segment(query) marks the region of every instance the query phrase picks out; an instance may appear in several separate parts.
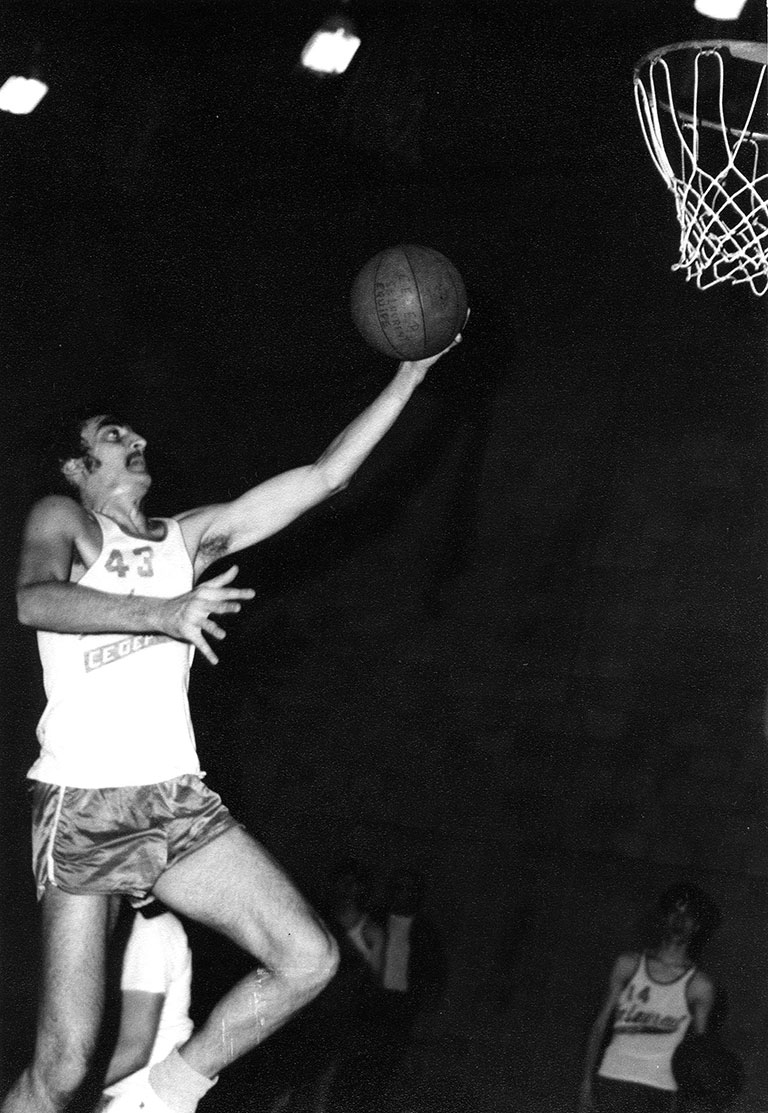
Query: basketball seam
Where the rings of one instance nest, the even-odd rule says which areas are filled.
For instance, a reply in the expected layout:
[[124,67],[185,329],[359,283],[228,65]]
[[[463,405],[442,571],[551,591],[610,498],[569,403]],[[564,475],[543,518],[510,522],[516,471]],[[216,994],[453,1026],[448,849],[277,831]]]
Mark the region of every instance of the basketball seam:
[[[378,308],[375,314],[377,323],[386,342],[392,349],[395,355],[402,361],[404,358],[402,354],[398,352],[394,345],[385,331],[378,313]],[[373,273],[373,283],[372,294],[374,306],[376,306],[376,297],[375,292],[377,275],[384,259],[380,259]]]
[[[462,298],[458,287],[451,272],[447,270],[446,275],[450,282],[453,289],[456,306],[459,307],[462,303]],[[457,331],[459,331],[463,328],[464,321],[460,321],[457,325]]]
[[426,351],[427,345],[427,323],[419,283],[410,259],[405,249],[402,254],[406,260],[413,279],[413,282],[419,302],[422,326],[422,351]]

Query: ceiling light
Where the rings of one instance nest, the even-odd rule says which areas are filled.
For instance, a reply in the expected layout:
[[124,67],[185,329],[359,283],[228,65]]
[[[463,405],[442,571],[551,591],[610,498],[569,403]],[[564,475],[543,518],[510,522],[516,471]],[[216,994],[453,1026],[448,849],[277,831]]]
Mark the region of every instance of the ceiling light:
[[0,88],[0,109],[15,114],[29,114],[34,110],[46,94],[49,87],[36,78],[27,78],[19,76],[10,76]]
[[746,0],[695,0],[694,9],[700,14],[713,19],[723,21],[734,21],[739,18],[746,4]]
[[348,18],[342,15],[333,15],[327,19],[305,44],[301,56],[301,63],[304,68],[320,75],[339,75],[346,71],[361,43],[354,26]]

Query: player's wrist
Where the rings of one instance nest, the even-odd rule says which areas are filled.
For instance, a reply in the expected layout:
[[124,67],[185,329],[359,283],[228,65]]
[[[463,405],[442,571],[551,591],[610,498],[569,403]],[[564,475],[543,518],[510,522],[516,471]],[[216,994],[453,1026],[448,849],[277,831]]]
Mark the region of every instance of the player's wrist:
[[176,616],[177,612],[177,597],[147,600],[150,609],[147,617],[151,624],[156,627],[158,632],[167,636],[174,637],[178,636]]
[[427,361],[403,361],[399,366],[394,382],[398,394],[406,400],[408,399],[415,389],[424,378],[429,365]]

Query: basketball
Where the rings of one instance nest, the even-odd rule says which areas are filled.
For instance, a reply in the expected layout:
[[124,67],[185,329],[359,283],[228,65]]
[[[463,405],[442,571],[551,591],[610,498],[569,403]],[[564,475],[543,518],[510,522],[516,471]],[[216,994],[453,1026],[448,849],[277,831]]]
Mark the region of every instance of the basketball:
[[713,1110],[725,1109],[743,1088],[743,1070],[739,1057],[715,1038],[705,1037],[686,1038],[676,1050],[672,1062],[673,1073],[680,1089],[687,1097]]
[[437,354],[449,346],[464,325],[467,314],[467,296],[462,278],[455,266],[437,250],[413,244],[401,244],[381,251],[365,264],[355,278],[350,295],[351,316],[357,329],[369,345],[383,354],[402,360],[420,360]]

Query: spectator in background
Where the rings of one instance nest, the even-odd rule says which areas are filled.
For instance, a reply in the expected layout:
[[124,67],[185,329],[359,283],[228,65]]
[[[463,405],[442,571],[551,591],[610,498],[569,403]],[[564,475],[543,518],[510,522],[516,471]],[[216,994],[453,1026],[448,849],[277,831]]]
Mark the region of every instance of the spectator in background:
[[[384,924],[385,939],[381,967],[375,1019],[375,1042],[369,1057],[369,1104],[363,1107],[372,1112],[392,1107],[395,1100],[393,1090],[398,1088],[397,1105],[411,1105],[418,1082],[414,1051],[419,1028],[437,1008],[445,988],[447,972],[443,941],[438,931],[422,913],[424,878],[414,870],[402,868],[392,872],[388,880]],[[408,1059],[413,1070],[404,1071]]]
[[345,1110],[354,1113],[361,1108],[368,1091],[371,1069],[370,1058],[378,1022],[377,1000],[385,939],[383,927],[370,915],[370,878],[367,870],[353,859],[343,858],[332,874],[325,913],[327,921],[336,938],[340,959],[336,976],[322,994],[284,1032],[283,1038],[272,1042],[276,1057],[275,1069],[282,1078],[277,1098],[270,1107],[270,1113],[322,1113]]
[[353,860],[343,859],[332,877],[327,919],[339,946],[340,962],[336,978],[284,1035],[302,1049],[304,1080],[291,1079],[269,1113],[375,1113],[412,1106],[413,1072],[400,1071],[413,1048],[415,1030],[419,1020],[438,1005],[445,983],[445,957],[440,935],[421,913],[424,880],[412,870],[397,870],[385,882],[384,908],[372,910],[373,884],[368,869]]
[[370,914],[370,880],[366,870],[350,859],[344,859],[338,868],[333,883],[331,915],[336,931],[342,935],[340,943],[352,947],[365,964],[373,978],[378,981],[381,974],[384,956],[385,933],[381,925]]

